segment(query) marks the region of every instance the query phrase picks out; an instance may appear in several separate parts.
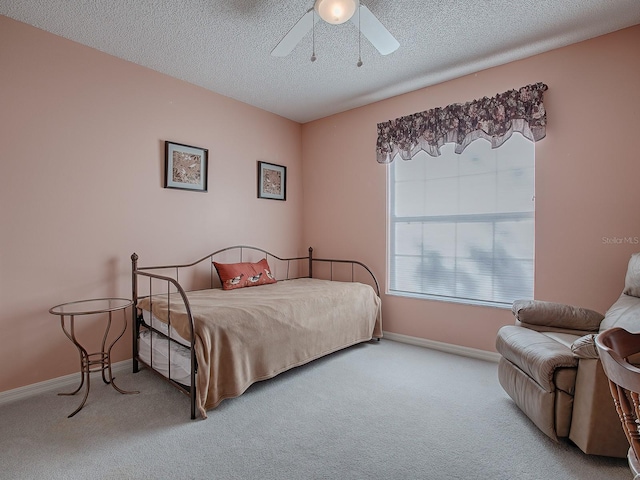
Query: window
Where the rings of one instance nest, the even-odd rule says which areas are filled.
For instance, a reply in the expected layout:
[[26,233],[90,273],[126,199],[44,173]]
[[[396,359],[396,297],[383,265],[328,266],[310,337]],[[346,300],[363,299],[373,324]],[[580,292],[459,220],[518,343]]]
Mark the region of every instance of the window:
[[494,150],[485,139],[474,140],[461,154],[454,154],[454,144],[444,144],[439,157],[432,157],[422,151],[406,162],[399,158],[389,165],[389,293],[478,304],[505,306],[520,298],[533,298],[534,238],[534,143],[515,132],[509,140]]

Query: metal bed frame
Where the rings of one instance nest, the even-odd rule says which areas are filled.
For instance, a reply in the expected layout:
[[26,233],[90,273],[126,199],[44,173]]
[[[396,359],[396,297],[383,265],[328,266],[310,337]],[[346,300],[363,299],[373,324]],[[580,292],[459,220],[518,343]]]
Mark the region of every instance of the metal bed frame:
[[[313,248],[309,247],[307,256],[282,258],[260,248],[244,245],[237,245],[224,248],[207,255],[192,263],[143,267],[138,266],[139,256],[135,253],[131,254],[132,270],[132,297],[134,308],[132,308],[133,362],[133,372],[138,373],[141,364],[190,397],[191,419],[196,419],[196,380],[197,366],[193,317],[186,293],[193,290],[185,290],[179,280],[181,271],[193,268],[208,260],[210,267],[208,285],[194,290],[217,288],[216,282],[217,276],[213,263],[215,258],[226,252],[235,252],[241,262],[245,261],[245,251],[249,255],[263,255],[263,258],[275,260],[279,265],[286,264],[286,275],[276,276],[278,281],[299,278],[313,278],[315,263],[329,264],[328,280],[334,280],[334,264],[343,264],[350,265],[349,281],[354,282],[359,270],[367,281],[362,283],[370,283],[379,298],[380,294],[379,283],[372,271],[364,263],[353,260],[313,258]],[[184,303],[190,326],[190,360],[191,366],[189,387],[171,379],[170,352],[168,347],[168,377],[155,370],[151,365],[140,358],[138,340],[141,330],[145,329],[154,332],[169,343],[179,343],[174,339],[146,323],[141,312],[136,306],[140,299],[154,296],[154,280],[166,285],[160,294],[168,296],[178,294]],[[145,295],[140,296],[139,281],[141,276],[148,279],[148,289]],[[306,265],[306,274],[291,275],[292,262],[297,267],[297,271],[304,270]],[[153,349],[150,347],[150,363],[153,364]],[[153,272],[163,272],[172,271],[173,275],[162,274]],[[171,319],[169,310],[168,326],[171,331]],[[342,269],[342,278],[346,277]]]

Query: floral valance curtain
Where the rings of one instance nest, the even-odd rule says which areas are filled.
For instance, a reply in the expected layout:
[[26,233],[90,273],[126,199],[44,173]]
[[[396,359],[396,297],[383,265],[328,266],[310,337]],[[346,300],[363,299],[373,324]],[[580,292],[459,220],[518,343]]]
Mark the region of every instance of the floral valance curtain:
[[546,114],[543,103],[543,93],[548,87],[541,82],[503,93],[490,98],[486,97],[463,104],[453,104],[446,107],[428,110],[378,124],[377,159],[378,163],[390,163],[398,153],[405,160],[410,159],[420,151],[424,151],[432,156],[440,156],[440,147],[446,143],[456,143],[455,152],[460,153],[473,141],[479,138],[485,138],[491,142],[493,149],[503,144],[515,130],[533,142],[544,138],[546,131]]

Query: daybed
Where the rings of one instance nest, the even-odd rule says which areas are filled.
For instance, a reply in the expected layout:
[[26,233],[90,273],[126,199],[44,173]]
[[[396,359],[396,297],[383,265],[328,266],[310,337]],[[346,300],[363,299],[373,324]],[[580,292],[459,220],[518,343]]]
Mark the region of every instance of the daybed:
[[152,267],[140,267],[136,253],[132,255],[132,298],[136,307],[133,314],[133,371],[138,372],[140,363],[159,374],[191,397],[191,418],[195,418],[197,409],[203,418],[224,399],[239,396],[252,384],[346,347],[382,337],[381,310],[378,282],[369,268],[358,261],[313,258],[311,247],[307,257],[281,258],[259,248],[244,246],[233,246],[215,252],[189,264]]

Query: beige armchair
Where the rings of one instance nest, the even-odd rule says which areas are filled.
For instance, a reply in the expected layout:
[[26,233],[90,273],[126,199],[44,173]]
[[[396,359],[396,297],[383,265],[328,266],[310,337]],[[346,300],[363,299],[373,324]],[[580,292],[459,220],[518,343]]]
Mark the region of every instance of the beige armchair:
[[498,331],[496,347],[501,356],[498,369],[499,381],[504,389],[518,406],[534,423],[538,428],[553,440],[569,439],[585,453],[625,458],[629,447],[611,397],[607,378],[603,370],[595,342],[598,332],[615,327],[622,327],[629,331],[640,333],[640,254],[634,254],[630,261],[623,293],[605,315],[592,310],[556,303],[533,300],[520,300],[513,303],[512,311],[516,319],[515,325],[504,326]]

